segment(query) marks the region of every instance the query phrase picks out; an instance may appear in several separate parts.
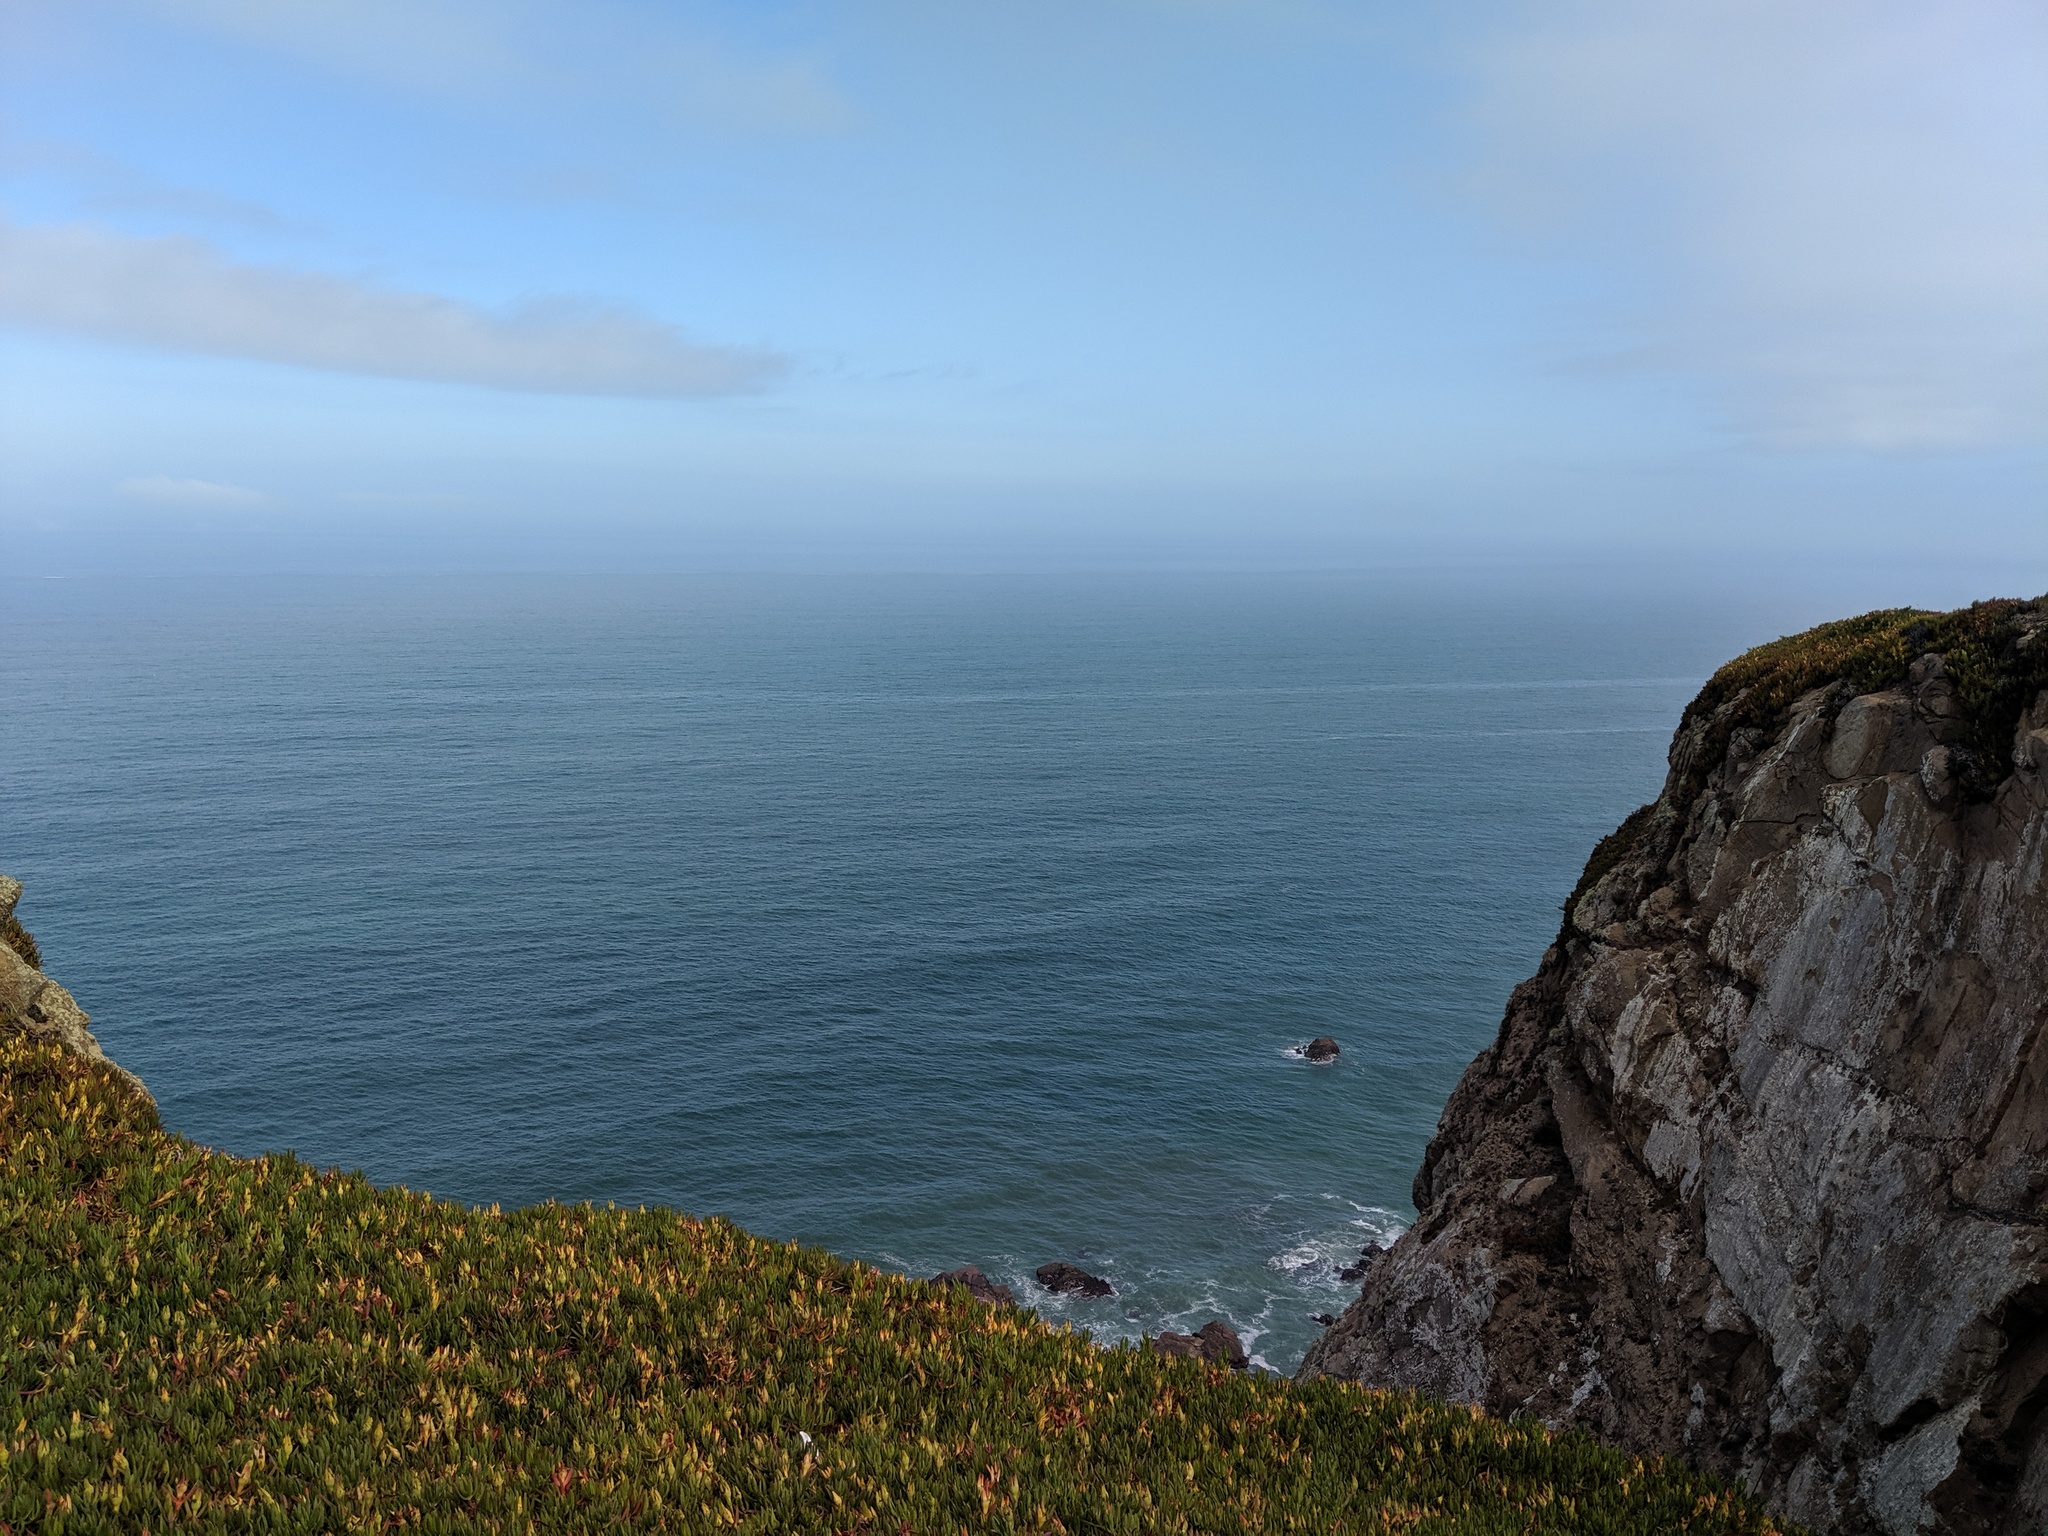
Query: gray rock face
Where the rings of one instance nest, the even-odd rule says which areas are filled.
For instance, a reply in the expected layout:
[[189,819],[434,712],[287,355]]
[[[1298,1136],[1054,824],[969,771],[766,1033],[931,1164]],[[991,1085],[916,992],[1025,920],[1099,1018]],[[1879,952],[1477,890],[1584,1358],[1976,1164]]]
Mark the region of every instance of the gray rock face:
[[[1851,1532],[2040,1532],[2048,1522],[2048,935],[2048,691],[2020,717],[2009,772],[1986,800],[1963,794],[1978,766],[1961,744],[1957,695],[1941,656],[1928,655],[1900,686],[1862,696],[1839,684],[1796,698],[1769,731],[1702,716],[1680,731],[1664,796],[1624,826],[1612,865],[1585,887],[1537,974],[1514,992],[1496,1043],[1473,1062],[1448,1103],[1414,1189],[1421,1219],[1367,1275],[1361,1296],[1311,1350],[1300,1372],[1425,1389],[1741,1477],[1781,1512],[1823,1529]],[[2022,645],[2048,644],[2048,614],[2033,606]]]
[[[16,1029],[36,1038],[54,1041],[87,1060],[108,1065],[125,1077],[136,1089],[146,1092],[138,1079],[107,1058],[89,1028],[89,1018],[65,988],[55,983],[8,945],[0,943],[0,1028]],[[18,880],[0,874],[0,923],[12,918],[23,888]]]

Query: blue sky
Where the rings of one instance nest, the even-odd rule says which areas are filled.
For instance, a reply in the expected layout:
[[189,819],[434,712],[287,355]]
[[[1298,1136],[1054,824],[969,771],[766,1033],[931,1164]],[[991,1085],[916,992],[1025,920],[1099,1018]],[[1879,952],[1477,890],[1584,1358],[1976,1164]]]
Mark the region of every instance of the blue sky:
[[2048,581],[2048,10],[2039,0],[1704,0],[1348,5],[1305,0],[731,6],[591,0],[5,0],[0,33],[0,534],[17,570],[1314,565],[1586,553],[2013,562],[2015,589]]

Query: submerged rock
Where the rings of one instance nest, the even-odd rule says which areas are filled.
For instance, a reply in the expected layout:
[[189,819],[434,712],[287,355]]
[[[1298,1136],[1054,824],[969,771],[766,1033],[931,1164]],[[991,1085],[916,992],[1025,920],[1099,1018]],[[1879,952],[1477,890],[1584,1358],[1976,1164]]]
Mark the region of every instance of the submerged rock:
[[1038,1267],[1035,1272],[1037,1283],[1045,1289],[1054,1293],[1098,1297],[1116,1295],[1114,1287],[1106,1280],[1088,1273],[1077,1266],[1063,1261],[1056,1261]]
[[1473,1062],[1447,1104],[1413,1190],[1420,1219],[1367,1274],[1361,1296],[1311,1348],[1300,1372],[1424,1390],[1742,1478],[1778,1512],[1838,1533],[2037,1533],[2048,1521],[2048,798],[2048,605],[1992,604],[1946,616],[1877,615],[1756,651],[1718,674],[1680,724],[1663,795],[1597,848],[1538,973],[1513,993],[1496,1042]]
[[976,1300],[987,1304],[1009,1306],[1015,1304],[1015,1297],[1009,1287],[990,1280],[978,1266],[970,1264],[934,1275],[930,1283],[936,1285],[949,1285],[962,1287]]

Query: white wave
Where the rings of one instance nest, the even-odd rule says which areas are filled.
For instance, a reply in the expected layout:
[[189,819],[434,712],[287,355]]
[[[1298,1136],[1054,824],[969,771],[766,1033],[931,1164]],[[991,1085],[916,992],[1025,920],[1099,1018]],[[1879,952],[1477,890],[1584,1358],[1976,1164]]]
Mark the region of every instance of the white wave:
[[1342,1279],[1342,1271],[1356,1264],[1365,1248],[1388,1249],[1407,1227],[1399,1214],[1382,1207],[1362,1205],[1344,1198],[1341,1202],[1356,1213],[1340,1225],[1324,1231],[1299,1235],[1285,1248],[1267,1258],[1267,1267],[1307,1290],[1337,1293],[1350,1285]]

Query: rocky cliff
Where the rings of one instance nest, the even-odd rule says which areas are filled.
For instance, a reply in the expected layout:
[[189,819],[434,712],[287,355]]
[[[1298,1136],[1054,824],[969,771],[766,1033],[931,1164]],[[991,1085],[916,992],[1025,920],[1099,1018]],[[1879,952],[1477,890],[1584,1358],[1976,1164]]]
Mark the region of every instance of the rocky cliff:
[[1740,1476],[1784,1514],[1837,1532],[2041,1531],[2048,1521],[2048,1047],[2048,601],[1984,603],[1953,614],[1877,613],[1763,647],[1722,669],[1683,717],[1663,793],[1599,847],[1535,976],[1513,993],[1496,1042],[1471,1064],[1447,1105],[1414,1188],[1420,1220],[1368,1273],[1361,1294],[1311,1352],[1301,1372],[1417,1387]]
[[15,909],[23,890],[20,881],[0,873],[0,1032],[20,1031],[33,1038],[54,1041],[90,1062],[108,1066],[136,1089],[146,1093],[140,1080],[107,1059],[89,1028],[89,1018],[68,991],[42,973],[38,947],[15,918]]

